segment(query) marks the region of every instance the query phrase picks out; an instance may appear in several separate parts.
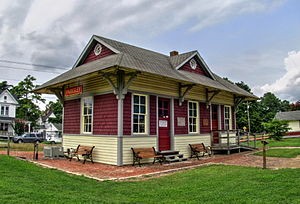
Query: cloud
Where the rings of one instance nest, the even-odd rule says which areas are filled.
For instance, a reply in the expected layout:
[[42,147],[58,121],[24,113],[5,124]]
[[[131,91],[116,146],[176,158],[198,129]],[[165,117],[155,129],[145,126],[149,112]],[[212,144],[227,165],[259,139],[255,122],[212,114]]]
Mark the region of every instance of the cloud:
[[292,51],[288,53],[288,55],[284,60],[284,65],[285,71],[286,71],[284,75],[271,84],[266,84],[260,87],[256,87],[255,90],[258,93],[272,92],[276,94],[281,98],[287,99],[291,101],[296,101],[300,99],[300,51]]

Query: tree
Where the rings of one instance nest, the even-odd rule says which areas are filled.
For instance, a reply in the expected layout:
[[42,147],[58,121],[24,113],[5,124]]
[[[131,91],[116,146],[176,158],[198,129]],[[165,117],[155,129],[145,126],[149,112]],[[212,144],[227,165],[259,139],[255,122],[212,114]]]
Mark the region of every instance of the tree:
[[296,102],[291,104],[290,107],[292,111],[300,110],[300,100]]
[[290,128],[288,127],[288,123],[287,121],[273,120],[272,121],[264,123],[263,124],[266,131],[266,132],[270,134],[270,138],[271,138],[275,140],[281,140],[284,134],[287,133]]
[[[11,89],[11,93],[15,95],[18,98],[19,106],[16,111],[16,118],[25,120],[30,122],[32,127],[36,126],[37,121],[41,114],[41,112],[38,105],[35,105],[39,103],[44,103],[45,101],[46,100],[41,97],[41,94],[33,93],[32,92],[35,87],[36,89],[36,85],[34,85],[34,81],[37,80],[32,76],[28,75],[24,80],[20,82],[15,86]],[[15,130],[17,134],[21,134],[25,131],[24,127],[25,126],[20,124],[16,124]]]
[[57,117],[55,118],[49,118],[49,122],[54,123],[60,123],[58,124],[62,123],[62,113],[63,107],[60,101],[58,100],[55,102],[51,101],[47,104],[46,109],[46,111],[51,110],[53,111],[53,114]]
[[2,92],[4,90],[10,88],[8,87],[12,87],[12,85],[7,84],[7,81],[3,81],[1,82],[0,83],[0,92]]

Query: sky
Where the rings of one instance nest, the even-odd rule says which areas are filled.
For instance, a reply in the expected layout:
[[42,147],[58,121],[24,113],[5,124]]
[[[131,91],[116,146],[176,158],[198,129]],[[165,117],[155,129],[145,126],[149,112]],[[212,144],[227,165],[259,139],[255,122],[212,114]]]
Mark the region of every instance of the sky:
[[[35,77],[37,84],[41,84],[64,72],[72,67],[93,34],[102,36],[162,53],[168,55],[170,51],[176,50],[181,53],[198,50],[212,71],[222,77],[227,77],[234,82],[242,81],[249,85],[253,93],[260,97],[267,92],[272,92],[281,99],[293,102],[300,100],[300,1],[296,0],[191,0],[187,1],[177,0],[109,0],[95,0],[91,1],[81,0],[0,0],[0,82],[5,80],[14,85],[25,78],[29,74]],[[46,95],[47,100],[55,98],[54,96]]]

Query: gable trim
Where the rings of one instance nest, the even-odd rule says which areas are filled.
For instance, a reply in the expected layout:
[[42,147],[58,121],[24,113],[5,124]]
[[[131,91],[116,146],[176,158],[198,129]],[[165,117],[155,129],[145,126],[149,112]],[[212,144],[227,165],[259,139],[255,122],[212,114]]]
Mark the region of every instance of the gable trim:
[[197,56],[197,57],[200,61],[208,73],[210,77],[214,80],[216,80],[212,72],[209,68],[208,66],[198,52],[197,50],[196,52],[189,57],[176,67],[175,69],[178,70],[186,63],[190,60],[196,56]]
[[14,104],[18,105],[19,104],[15,97],[9,92],[11,91],[8,91],[7,89],[3,91],[0,95],[0,96],[4,95],[5,92],[8,94],[15,103]]
[[94,41],[95,41],[103,45],[112,51],[117,54],[121,52],[119,51],[113,47],[97,37],[98,36],[93,35],[87,44],[84,49],[81,53],[79,57],[76,61],[72,68],[72,69],[77,67],[88,55],[91,50],[91,46]]

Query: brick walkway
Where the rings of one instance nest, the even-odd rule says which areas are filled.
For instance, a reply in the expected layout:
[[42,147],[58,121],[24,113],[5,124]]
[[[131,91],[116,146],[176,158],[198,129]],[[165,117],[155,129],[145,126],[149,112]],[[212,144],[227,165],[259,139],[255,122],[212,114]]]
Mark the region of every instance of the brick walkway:
[[[35,161],[32,160],[33,156],[33,152],[22,152],[12,151],[11,156],[21,157],[29,161],[34,162],[45,167],[53,168],[74,174],[87,176],[99,180],[105,180],[126,179],[140,177],[148,175],[155,176],[177,171],[201,166],[209,164],[218,164],[233,165],[257,167],[262,168],[262,157],[258,156],[253,156],[251,152],[237,153],[229,155],[215,155],[211,157],[204,157],[199,160],[195,159],[191,159],[187,161],[160,165],[159,163],[154,164],[145,164],[141,167],[128,165],[120,167],[104,164],[87,162],[86,164],[83,164],[74,159],[71,162],[63,158],[59,159],[44,159],[41,151],[39,154],[39,160]],[[300,157],[291,159],[281,158],[275,158],[267,157],[267,167],[272,169],[283,168],[300,168]],[[0,154],[6,154],[3,150]]]

